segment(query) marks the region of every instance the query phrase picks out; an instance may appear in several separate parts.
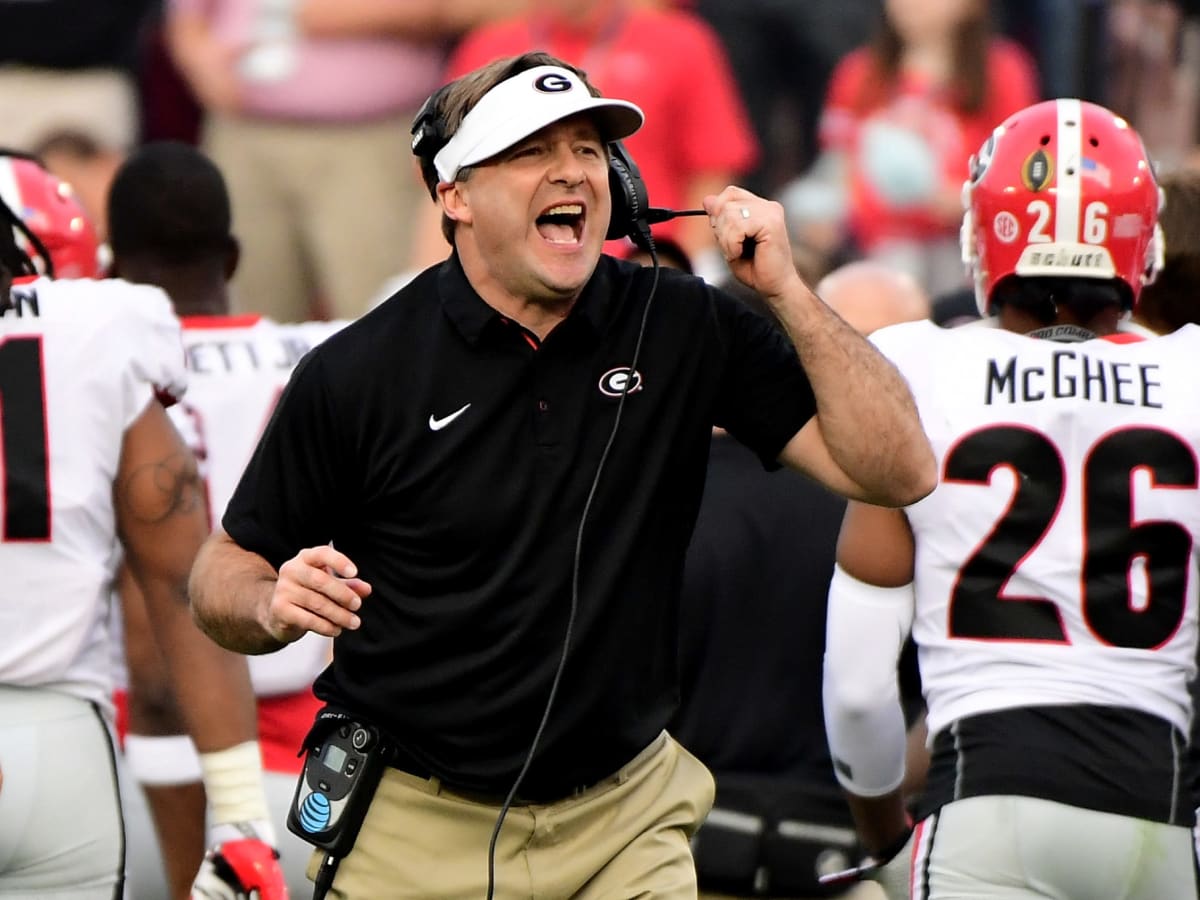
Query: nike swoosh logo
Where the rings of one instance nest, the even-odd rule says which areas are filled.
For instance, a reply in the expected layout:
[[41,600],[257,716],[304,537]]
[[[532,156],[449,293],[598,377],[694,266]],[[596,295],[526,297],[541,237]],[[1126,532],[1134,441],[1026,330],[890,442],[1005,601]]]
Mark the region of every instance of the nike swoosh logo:
[[443,429],[464,413],[472,405],[468,403],[456,411],[440,419],[431,414],[428,422],[429,428],[433,431],[437,431]]

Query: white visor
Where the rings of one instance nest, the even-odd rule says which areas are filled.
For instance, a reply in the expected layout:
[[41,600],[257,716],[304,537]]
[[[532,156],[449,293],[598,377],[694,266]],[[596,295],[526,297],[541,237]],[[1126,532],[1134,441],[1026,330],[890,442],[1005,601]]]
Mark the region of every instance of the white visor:
[[569,70],[555,66],[541,66],[524,71],[499,83],[486,93],[467,114],[451,139],[435,156],[434,163],[441,181],[452,182],[462,168],[484,161],[513,146],[543,128],[562,119],[584,112],[592,115],[605,141],[621,140],[641,128],[644,117],[639,107],[627,101],[592,96],[580,78]]

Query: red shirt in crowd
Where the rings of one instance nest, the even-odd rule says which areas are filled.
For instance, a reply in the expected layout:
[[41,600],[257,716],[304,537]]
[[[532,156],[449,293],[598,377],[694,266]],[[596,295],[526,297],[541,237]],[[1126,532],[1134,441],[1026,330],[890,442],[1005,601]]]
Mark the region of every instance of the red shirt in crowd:
[[[868,142],[883,135],[883,147],[895,156],[901,152],[896,136],[912,137],[928,150],[938,172],[929,174],[934,180],[940,175],[941,187],[958,191],[966,178],[969,159],[1005,117],[1039,100],[1036,67],[1021,46],[1003,38],[993,38],[987,57],[987,89],[982,107],[972,114],[957,108],[950,90],[910,74],[902,74],[892,90],[881,90],[870,49],[860,47],[841,60],[832,76],[819,132],[823,149],[843,152],[848,163],[850,199],[849,227],[864,252],[888,238],[919,240],[957,234],[958,221],[948,221],[920,203],[897,202],[894,195],[901,190],[871,177]],[[878,167],[879,146],[870,149]]]

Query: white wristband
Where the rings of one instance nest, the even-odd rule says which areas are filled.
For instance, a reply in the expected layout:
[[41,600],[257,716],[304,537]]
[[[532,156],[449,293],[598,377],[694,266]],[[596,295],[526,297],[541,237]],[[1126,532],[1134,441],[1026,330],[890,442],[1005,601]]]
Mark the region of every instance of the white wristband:
[[203,780],[199,758],[191,738],[186,735],[152,736],[128,734],[124,742],[124,753],[127,769],[139,784],[152,787],[195,783]]
[[199,758],[210,811],[210,823],[214,825],[270,819],[263,780],[261,753],[257,741],[249,741],[224,750],[200,754]]

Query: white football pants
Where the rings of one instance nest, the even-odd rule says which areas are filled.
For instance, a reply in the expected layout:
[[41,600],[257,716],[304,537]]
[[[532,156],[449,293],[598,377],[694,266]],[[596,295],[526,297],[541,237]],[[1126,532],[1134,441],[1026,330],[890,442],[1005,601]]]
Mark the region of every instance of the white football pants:
[[913,867],[913,900],[1160,900],[1197,900],[1196,865],[1190,829],[1125,816],[1089,810],[1037,798],[1021,796],[980,796],[952,802],[922,823]]
[[62,692],[0,685],[0,869],[0,897],[36,898],[44,896],[62,900],[110,900],[121,895],[124,842],[112,740],[107,726],[95,705]]

